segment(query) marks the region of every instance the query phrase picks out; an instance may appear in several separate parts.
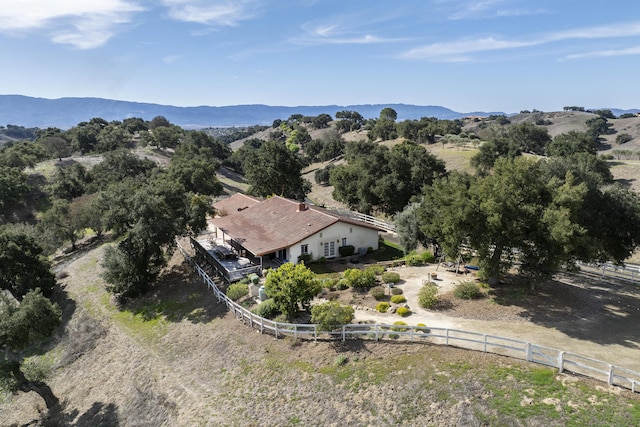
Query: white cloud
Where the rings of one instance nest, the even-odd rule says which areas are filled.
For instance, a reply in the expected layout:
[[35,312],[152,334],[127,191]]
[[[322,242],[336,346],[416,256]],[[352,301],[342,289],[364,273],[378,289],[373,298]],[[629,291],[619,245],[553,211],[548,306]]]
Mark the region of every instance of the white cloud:
[[[434,43],[409,50],[399,56],[407,59],[427,59],[444,62],[458,62],[462,59],[471,60],[470,55],[476,53],[529,47],[576,39],[599,39],[632,37],[640,35],[640,23],[629,23],[603,26],[579,28],[567,31],[551,32],[534,37],[510,40],[493,37],[489,37],[478,39],[468,39],[448,42]],[[567,58],[574,59],[573,55]]]
[[179,60],[182,56],[183,55],[175,54],[177,55],[172,55],[166,56],[162,58],[163,62],[170,64],[175,62]]
[[356,29],[345,27],[335,23],[329,24],[315,24],[307,23],[302,26],[304,34],[298,37],[292,38],[290,41],[295,44],[300,45],[340,44],[371,44],[395,42],[407,39],[381,37]]
[[98,47],[106,43],[115,33],[115,27],[121,24],[130,22],[132,14],[145,9],[133,2],[125,0],[96,0],[88,1],[66,0],[0,0],[0,32],[11,34],[19,34],[44,30],[54,43],[68,44],[81,49],[88,49]]
[[181,21],[198,23],[213,26],[236,26],[240,21],[253,18],[255,12],[259,5],[255,0],[229,0],[212,5],[211,2],[198,0],[164,0],[165,6],[169,7],[169,15],[174,19]]
[[629,56],[640,55],[640,46],[636,46],[628,48],[615,50],[604,50],[568,55],[565,59],[569,60],[576,59],[597,58],[606,57]]
[[516,41],[509,41],[499,40],[491,37],[481,39],[467,40],[443,43],[436,43],[409,50],[400,56],[410,59],[439,58],[443,60],[459,62],[463,59],[467,60],[464,55],[472,53],[508,49],[531,46],[537,44],[536,42]]

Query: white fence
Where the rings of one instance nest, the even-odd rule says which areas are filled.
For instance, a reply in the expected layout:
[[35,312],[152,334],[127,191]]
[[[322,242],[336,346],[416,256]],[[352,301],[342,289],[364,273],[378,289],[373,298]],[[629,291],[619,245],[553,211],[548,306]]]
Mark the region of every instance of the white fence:
[[372,216],[357,212],[351,211],[344,209],[330,209],[344,216],[351,218],[373,225],[377,227],[394,233],[396,229],[395,224],[386,222],[378,219]]
[[624,281],[636,284],[640,283],[640,266],[635,264],[617,265],[608,262],[603,264],[596,264],[580,263],[578,264],[582,273]]
[[237,319],[262,333],[271,333],[276,337],[287,336],[317,340],[322,339],[361,339],[421,342],[451,346],[512,357],[556,368],[561,372],[565,371],[585,376],[636,392],[640,392],[640,373],[590,358],[556,349],[537,345],[524,341],[482,333],[445,328],[433,328],[426,326],[374,324],[354,324],[344,325],[337,330],[329,332],[319,330],[316,324],[297,324],[277,322],[258,316],[228,298],[202,268],[178,245],[181,252],[192,265],[220,303],[224,303]]

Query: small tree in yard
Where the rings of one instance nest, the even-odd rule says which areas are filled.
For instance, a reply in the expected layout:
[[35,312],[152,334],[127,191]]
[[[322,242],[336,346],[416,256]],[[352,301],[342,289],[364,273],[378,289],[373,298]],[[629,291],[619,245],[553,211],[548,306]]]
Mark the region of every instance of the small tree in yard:
[[335,330],[342,325],[349,324],[353,319],[354,315],[354,311],[353,307],[340,304],[336,301],[330,301],[325,303],[313,306],[311,309],[312,319],[311,317],[312,322],[317,324],[320,330],[329,331]]
[[265,286],[266,292],[269,297],[273,299],[276,306],[281,312],[289,316],[297,314],[301,305],[303,309],[308,310],[311,301],[321,290],[322,285],[316,279],[314,273],[303,264],[298,264],[286,263],[275,270],[271,270],[266,279]]

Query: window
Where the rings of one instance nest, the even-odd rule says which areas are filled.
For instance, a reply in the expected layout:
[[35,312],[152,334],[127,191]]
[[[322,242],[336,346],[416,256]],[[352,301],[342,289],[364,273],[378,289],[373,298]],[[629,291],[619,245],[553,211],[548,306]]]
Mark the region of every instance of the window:
[[335,242],[331,241],[331,242],[324,243],[324,257],[327,258],[335,257]]
[[308,251],[308,246],[307,244],[303,244],[302,246],[301,244],[301,254],[306,254],[310,253]]
[[347,238],[342,238],[342,246],[347,246]]

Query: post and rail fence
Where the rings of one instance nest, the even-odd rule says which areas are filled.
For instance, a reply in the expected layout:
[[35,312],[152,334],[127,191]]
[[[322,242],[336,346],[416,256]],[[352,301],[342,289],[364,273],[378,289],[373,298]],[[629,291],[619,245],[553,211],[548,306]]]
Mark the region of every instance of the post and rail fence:
[[636,392],[640,392],[640,373],[632,370],[576,354],[520,340],[481,333],[454,329],[423,326],[376,324],[354,324],[344,325],[336,330],[327,332],[319,329],[316,324],[299,324],[278,322],[260,317],[228,298],[218,287],[213,279],[189,255],[182,246],[178,244],[179,251],[193,267],[203,281],[213,293],[218,302],[225,304],[228,310],[239,320],[262,333],[272,334],[277,338],[287,336],[303,339],[339,339],[343,341],[351,339],[391,340],[395,341],[404,340],[450,346],[511,357],[555,368],[560,372],[568,372],[584,376]]

